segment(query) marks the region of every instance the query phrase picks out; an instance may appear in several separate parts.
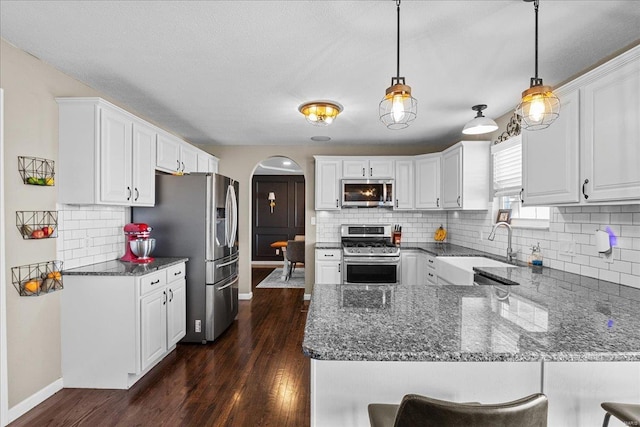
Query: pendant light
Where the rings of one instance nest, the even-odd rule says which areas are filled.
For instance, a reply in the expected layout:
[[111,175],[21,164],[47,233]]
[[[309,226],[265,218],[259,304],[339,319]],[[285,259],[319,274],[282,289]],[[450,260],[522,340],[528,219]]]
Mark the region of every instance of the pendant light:
[[538,18],[539,0],[523,0],[526,2],[533,2],[535,13],[535,76],[530,79],[530,88],[523,92],[521,102],[516,109],[516,113],[521,119],[521,125],[523,129],[532,130],[539,130],[547,128],[556,120],[559,115],[560,105],[560,100],[553,92],[551,87],[543,84],[543,80],[538,77]]
[[411,96],[411,87],[405,84],[405,78],[400,76],[400,0],[396,0],[397,12],[397,75],[391,79],[391,86],[386,89],[386,93],[379,105],[379,112],[380,120],[390,129],[396,130],[406,128],[417,117],[417,100]]
[[495,121],[487,117],[482,114],[482,110],[486,109],[488,105],[482,104],[472,106],[472,110],[477,112],[476,117],[467,123],[464,127],[462,131],[463,134],[472,135],[477,135],[492,132],[498,129],[498,126]]

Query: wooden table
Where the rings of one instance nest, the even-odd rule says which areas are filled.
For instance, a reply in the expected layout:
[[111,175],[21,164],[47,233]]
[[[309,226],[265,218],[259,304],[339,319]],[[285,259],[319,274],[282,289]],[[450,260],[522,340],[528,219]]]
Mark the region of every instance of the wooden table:
[[282,250],[283,258],[283,267],[282,271],[281,280],[286,280],[287,273],[289,266],[289,262],[286,256],[286,249],[288,245],[288,241],[277,241],[270,244],[271,248],[277,248]]

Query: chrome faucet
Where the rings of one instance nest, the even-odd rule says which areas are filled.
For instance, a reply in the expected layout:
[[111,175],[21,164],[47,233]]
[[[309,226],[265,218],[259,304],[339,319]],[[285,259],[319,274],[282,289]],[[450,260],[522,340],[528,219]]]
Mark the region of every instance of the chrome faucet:
[[515,263],[516,259],[517,251],[513,251],[512,244],[512,228],[509,223],[505,222],[497,222],[493,227],[492,231],[488,237],[488,240],[493,241],[495,237],[495,233],[497,228],[501,226],[505,226],[508,230],[508,238],[506,260],[509,263]]

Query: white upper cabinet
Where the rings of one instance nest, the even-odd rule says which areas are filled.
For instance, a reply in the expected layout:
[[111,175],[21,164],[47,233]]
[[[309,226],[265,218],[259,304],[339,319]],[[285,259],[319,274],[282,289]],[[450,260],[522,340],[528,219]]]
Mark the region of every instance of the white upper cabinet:
[[394,178],[394,161],[389,159],[350,158],[343,160],[342,167],[342,178],[348,179],[367,178]]
[[489,194],[489,187],[490,141],[462,141],[445,150],[442,154],[442,206],[446,209],[488,210]]
[[198,152],[197,155],[197,172],[211,172],[210,167],[210,157],[207,153],[203,152]]
[[522,191],[521,198],[524,206],[579,202],[579,91],[575,90],[569,93],[557,92],[561,102],[560,117],[549,127],[539,131],[522,131]]
[[584,189],[581,194],[586,202],[621,201],[640,198],[640,47],[635,49],[635,59],[618,65],[614,69],[583,87],[581,132],[582,138],[582,160],[581,185]]
[[156,169],[157,169],[167,172],[180,172],[182,167],[180,160],[180,155],[181,141],[176,137],[166,134],[159,133],[157,136],[156,151]]
[[181,172],[186,173],[197,172],[198,168],[197,164],[198,150],[194,147],[186,143],[182,142],[180,148],[180,152]]
[[315,156],[315,210],[336,210],[340,209],[340,183],[342,167],[342,160],[334,158],[328,158],[319,156]]
[[394,210],[409,210],[414,209],[414,164],[413,159],[400,159],[395,161],[395,179],[393,191],[394,197]]
[[441,171],[440,164],[441,160],[441,156],[438,152],[437,154],[431,154],[416,156],[415,161],[415,209],[442,209],[440,191]]
[[134,206],[153,206],[155,198],[154,161],[155,145],[155,131],[127,112],[99,98],[56,98],[59,105],[59,165],[56,176],[59,187],[59,202],[71,204],[100,204]]
[[549,127],[540,131],[523,131],[523,204],[528,205],[555,205],[601,203],[623,203],[640,200],[640,77],[640,47],[636,47],[560,88],[557,91],[562,103],[559,118]]
[[156,140],[156,134],[154,130],[142,123],[134,121],[133,125],[132,158],[132,175],[133,195],[132,197],[133,205],[153,206],[155,202],[155,171],[153,159],[155,158]]

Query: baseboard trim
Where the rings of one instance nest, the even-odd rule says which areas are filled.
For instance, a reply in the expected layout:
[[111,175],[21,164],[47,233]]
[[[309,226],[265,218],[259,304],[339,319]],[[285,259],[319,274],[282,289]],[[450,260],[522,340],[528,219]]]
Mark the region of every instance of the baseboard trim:
[[9,423],[14,421],[59,391],[63,388],[63,379],[60,378],[22,401],[9,409],[8,418]]
[[309,293],[305,293],[304,296],[303,300],[310,300],[311,298],[311,294]]
[[253,292],[248,292],[250,293],[239,293],[238,298],[240,300],[251,300],[253,296]]

